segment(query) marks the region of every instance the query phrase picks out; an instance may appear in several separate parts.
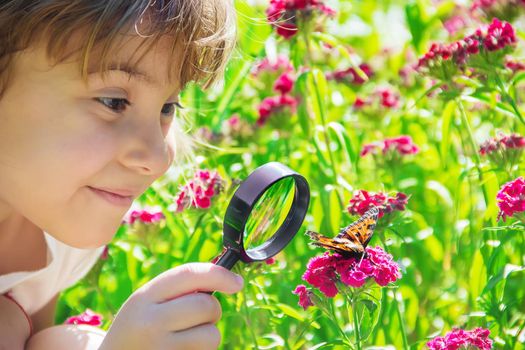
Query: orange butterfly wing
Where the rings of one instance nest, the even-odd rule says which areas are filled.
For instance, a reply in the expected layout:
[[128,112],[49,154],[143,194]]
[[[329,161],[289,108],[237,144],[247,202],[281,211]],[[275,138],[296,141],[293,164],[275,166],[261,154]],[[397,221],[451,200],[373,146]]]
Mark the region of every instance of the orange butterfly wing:
[[377,222],[379,212],[377,208],[374,207],[369,210],[361,217],[356,221],[342,229],[337,236],[332,239],[313,231],[307,231],[306,234],[313,240],[312,244],[331,250],[335,251],[345,256],[362,255],[372,236]]

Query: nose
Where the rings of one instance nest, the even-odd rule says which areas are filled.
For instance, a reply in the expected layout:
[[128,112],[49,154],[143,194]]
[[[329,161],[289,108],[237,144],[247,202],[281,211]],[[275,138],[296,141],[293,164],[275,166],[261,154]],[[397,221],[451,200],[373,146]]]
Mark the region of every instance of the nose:
[[172,163],[174,155],[173,145],[168,140],[159,121],[151,120],[147,121],[130,121],[122,129],[121,163],[126,167],[146,176],[158,177],[165,173]]

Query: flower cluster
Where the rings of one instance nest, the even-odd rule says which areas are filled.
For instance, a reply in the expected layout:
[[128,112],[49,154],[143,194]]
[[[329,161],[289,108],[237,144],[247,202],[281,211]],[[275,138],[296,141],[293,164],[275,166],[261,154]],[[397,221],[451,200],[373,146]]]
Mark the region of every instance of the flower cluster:
[[[357,288],[362,287],[366,282],[372,279],[380,286],[385,286],[401,277],[399,267],[397,263],[393,261],[392,256],[379,247],[367,247],[364,258],[345,257],[337,253],[331,254],[327,252],[320,256],[313,257],[307,264],[307,269],[301,278],[307,282],[328,297],[335,297],[338,293],[337,283],[340,282],[345,286]],[[308,293],[310,292],[304,285],[300,285],[295,289],[294,293],[299,295],[300,299],[300,305],[305,309],[309,306],[313,305],[312,299]]]
[[332,16],[336,14],[335,10],[325,5],[322,0],[270,0],[270,4],[266,11],[267,18],[269,23],[276,28],[277,34],[287,39],[291,38],[298,33],[298,19],[303,18],[308,19],[314,11],[318,11],[327,15]]
[[462,348],[466,348],[475,347],[479,349],[486,350],[492,349],[492,340],[489,338],[490,330],[479,327],[472,330],[454,329],[446,334],[444,337],[439,336],[428,342],[427,347],[432,350],[456,350]]
[[503,185],[497,194],[497,204],[500,210],[498,217],[498,221],[501,217],[505,222],[507,217],[515,216],[523,222],[525,222],[525,179],[521,176]]
[[[332,72],[329,72],[325,74],[327,80],[334,80],[338,82],[344,82],[349,84],[360,85],[364,84],[367,81],[360,75],[359,75],[356,69],[352,67],[342,70],[336,70]],[[359,68],[369,79],[373,75],[373,71],[369,65],[365,63],[359,64]]]
[[299,297],[299,303],[298,303],[305,311],[309,306],[314,306],[313,299],[315,298],[314,293],[310,290],[304,285],[300,284],[296,288],[292,293],[298,295]]
[[292,72],[294,69],[292,64],[287,56],[283,55],[278,55],[275,59],[271,59],[267,56],[255,64],[252,70],[252,75],[256,77],[260,75],[263,72],[275,73],[280,74],[284,72]]
[[388,138],[384,140],[364,145],[360,153],[360,157],[366,156],[368,154],[376,154],[380,152],[384,155],[391,153],[396,153],[402,156],[407,155],[415,154],[419,152],[418,146],[414,144],[410,136],[403,135],[396,137],[392,138]]
[[70,317],[66,319],[65,324],[71,324],[75,325],[84,324],[94,326],[100,326],[102,323],[102,315],[96,313],[89,309],[86,309],[82,314]]
[[146,224],[151,224],[156,223],[160,221],[165,218],[164,214],[160,211],[153,211],[146,209],[142,209],[140,210],[132,210],[129,214],[125,220],[125,223],[130,224],[130,225],[138,222]]
[[521,14],[519,10],[525,10],[525,0],[474,0],[470,8],[470,10],[473,14],[480,13],[484,15],[488,18],[499,18],[511,21]]
[[205,209],[209,208],[211,204],[211,198],[219,194],[222,189],[224,180],[219,175],[217,172],[211,172],[208,170],[198,170],[191,181],[182,187],[178,194],[176,196],[176,212],[180,212],[191,207]]
[[504,54],[509,50],[503,50],[509,48],[513,48],[517,42],[516,32],[509,22],[503,22],[496,18],[494,18],[491,24],[485,27],[479,28],[472,34],[450,44],[433,43],[427,53],[419,59],[416,68],[417,71],[428,74],[439,79],[446,81],[453,77],[459,71],[464,71],[468,60],[476,56],[483,51],[488,53],[496,51],[500,51]]
[[505,67],[507,68],[514,73],[520,72],[525,70],[525,63],[521,62],[518,61],[508,57],[505,60]]
[[257,126],[263,126],[266,122],[272,115],[280,113],[294,113],[298,102],[293,96],[285,94],[280,95],[271,96],[264,99],[258,107],[259,116],[256,122]]
[[382,109],[388,109],[397,108],[399,105],[399,95],[391,89],[387,87],[381,87],[383,88],[378,88],[369,96],[365,98],[361,97],[356,97],[353,107],[356,109],[360,110],[366,107],[373,110]]
[[367,211],[373,207],[377,207],[379,211],[379,216],[380,218],[395,211],[404,211],[408,202],[409,197],[405,194],[401,192],[397,192],[393,198],[385,193],[381,192],[374,193],[363,190],[355,190],[347,208],[347,210],[352,215],[364,215]]
[[493,163],[500,168],[511,168],[518,163],[525,148],[525,138],[516,134],[507,135],[499,134],[498,136],[487,140],[480,145],[479,153],[483,156],[488,156],[492,163]]

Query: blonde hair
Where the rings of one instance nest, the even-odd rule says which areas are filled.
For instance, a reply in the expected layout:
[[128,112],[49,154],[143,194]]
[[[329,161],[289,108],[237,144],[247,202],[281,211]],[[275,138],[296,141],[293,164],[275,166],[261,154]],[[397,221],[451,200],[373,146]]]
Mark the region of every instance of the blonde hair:
[[0,98],[8,86],[11,62],[15,53],[28,48],[36,41],[44,39],[47,44],[47,55],[57,63],[61,62],[71,55],[66,52],[74,33],[79,36],[75,40],[80,56],[80,71],[86,80],[90,55],[94,48],[100,48],[100,55],[96,55],[100,73],[106,72],[116,49],[119,36],[132,30],[138,35],[145,38],[144,44],[149,44],[148,49],[157,43],[161,37],[168,35],[174,38],[169,52],[175,60],[175,56],[182,60],[179,64],[171,66],[168,79],[177,81],[182,88],[191,80],[206,89],[221,77],[234,45],[236,33],[235,12],[231,0],[135,0],[131,1],[115,0],[12,0],[0,3],[0,94]]

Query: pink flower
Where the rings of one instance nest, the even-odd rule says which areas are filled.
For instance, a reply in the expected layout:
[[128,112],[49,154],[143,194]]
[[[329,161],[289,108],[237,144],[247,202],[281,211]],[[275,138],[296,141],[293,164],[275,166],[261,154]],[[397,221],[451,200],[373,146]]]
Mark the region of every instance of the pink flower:
[[519,16],[521,10],[525,10],[525,1],[521,0],[474,0],[471,6],[470,10],[474,15],[478,12],[480,12],[488,18],[492,18],[496,17],[506,19],[504,20],[510,21]]
[[279,92],[283,95],[288,93],[289,92],[293,89],[294,82],[295,80],[293,76],[288,72],[284,72],[275,82],[273,88],[275,91]]
[[507,135],[503,134],[499,134],[497,137],[487,140],[480,145],[479,153],[482,155],[489,155],[497,151],[505,152],[509,149],[525,149],[525,138],[520,135],[516,134]]
[[506,221],[506,218],[518,214],[525,212],[525,179],[520,176],[514,180],[506,183],[502,187],[497,194],[497,204],[500,210],[498,216],[498,220],[503,217],[503,221]]
[[443,338],[439,336],[428,342],[427,343],[427,347],[432,350],[456,350],[465,347],[473,346],[479,349],[486,350],[492,349],[492,340],[488,337],[490,333],[489,329],[480,328],[480,327],[470,331],[466,331],[462,329],[454,329],[446,334]]
[[263,72],[280,73],[293,71],[293,66],[290,61],[288,57],[284,55],[278,55],[275,60],[270,60],[270,58],[266,57],[257,63],[252,70],[252,75],[257,76]]
[[321,0],[270,0],[270,4],[266,11],[267,18],[269,23],[276,28],[277,33],[287,39],[288,39],[298,33],[297,18],[304,15],[304,17],[309,18],[312,12],[315,11],[331,16],[335,15],[335,10],[323,4]]
[[151,212],[147,210],[134,210],[129,214],[129,218],[127,219],[127,223],[129,224],[133,224],[137,221],[147,224],[152,224],[160,221],[165,218],[164,214],[161,212]]
[[309,306],[313,306],[314,304],[311,297],[312,293],[311,291],[307,289],[305,285],[298,285],[294,291],[293,290],[293,294],[299,295],[299,303],[298,303],[305,311]]
[[70,317],[66,319],[65,324],[72,324],[76,325],[83,324],[95,326],[100,326],[102,323],[102,317],[101,315],[96,313],[89,309],[86,309],[82,314],[75,316]]
[[223,182],[224,182],[217,172],[211,172],[208,170],[198,170],[191,181],[182,187],[176,197],[176,212],[180,212],[191,207],[203,209],[208,209],[211,205],[211,198],[219,194],[223,186]]
[[456,34],[456,33],[467,25],[467,22],[463,16],[458,15],[454,15],[445,21],[443,24],[444,27],[450,35],[452,35]]
[[369,103],[365,100],[357,96],[354,102],[353,107],[356,109],[360,109]]
[[276,259],[275,261],[275,258],[272,257],[267,259],[266,258],[265,262],[267,265],[271,265],[275,263]]
[[425,73],[444,81],[448,80],[459,72],[464,72],[467,67],[467,61],[471,56],[479,54],[483,50],[488,53],[514,47],[517,42],[516,32],[510,23],[501,21],[493,17],[493,21],[487,26],[479,28],[472,34],[450,44],[433,43],[428,52],[421,57],[418,62],[416,68],[420,73]]
[[396,152],[401,155],[406,155],[415,154],[419,152],[418,146],[414,144],[410,136],[403,135],[401,136],[392,138],[388,138],[382,141],[364,145],[360,153],[360,156],[365,156],[371,153],[377,153],[376,150],[381,149],[383,155],[392,152]]
[[391,89],[385,88],[381,88],[376,91],[376,93],[378,93],[380,97],[380,102],[381,106],[388,108],[394,108],[398,107],[399,103],[399,98]]
[[[334,80],[338,82],[344,82],[357,85],[362,85],[366,80],[361,77],[353,67],[348,68],[343,70],[337,70],[333,72],[326,73],[326,80]],[[373,75],[373,71],[369,65],[365,63],[363,63],[358,66],[369,79]]]
[[499,134],[498,136],[487,140],[482,143],[479,150],[480,155],[485,156],[498,168],[503,169],[511,169],[519,162],[525,148],[525,138],[517,134],[506,135],[504,134]]
[[525,63],[520,62],[511,58],[506,58],[505,64],[506,68],[510,69],[513,73],[519,72],[525,70]]
[[384,193],[380,192],[375,193],[362,190],[354,190],[353,196],[350,200],[347,209],[351,215],[362,215],[372,207],[377,207],[379,210],[379,216],[380,218],[387,214],[397,211],[404,211],[408,202],[408,196],[401,192],[397,192],[393,198]]
[[296,105],[298,104],[297,100],[293,97],[289,95],[279,95],[265,98],[258,107],[259,117],[256,123],[260,126],[264,125],[266,121],[271,115],[282,112],[287,109],[292,113],[295,112]]
[[517,43],[517,39],[515,31],[511,24],[507,22],[502,22],[498,19],[494,18],[492,22],[488,27],[486,32],[486,36],[483,41],[485,47],[489,51],[494,51],[499,50]]
[[302,278],[313,286],[319,289],[322,293],[328,297],[334,297],[337,293],[337,288],[335,283],[337,279],[335,267],[335,258],[326,251],[324,255],[315,257],[310,260],[307,265],[307,269]]
[[334,297],[338,292],[336,285],[336,281],[340,281],[345,285],[356,288],[362,287],[371,277],[381,286],[385,286],[401,277],[398,264],[394,262],[391,255],[387,253],[379,247],[372,248],[367,247],[365,257],[357,259],[353,257],[348,258],[338,253],[331,254],[327,251],[323,255],[312,258],[307,265],[307,270],[303,275],[303,279],[318,289],[327,297]]
[[374,248],[368,247],[366,250],[368,258],[373,266],[373,270],[371,273],[377,283],[381,286],[385,286],[390,283],[396,281],[400,276],[399,265],[393,261],[392,256],[386,252],[378,246]]

